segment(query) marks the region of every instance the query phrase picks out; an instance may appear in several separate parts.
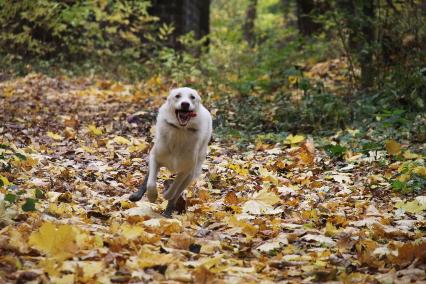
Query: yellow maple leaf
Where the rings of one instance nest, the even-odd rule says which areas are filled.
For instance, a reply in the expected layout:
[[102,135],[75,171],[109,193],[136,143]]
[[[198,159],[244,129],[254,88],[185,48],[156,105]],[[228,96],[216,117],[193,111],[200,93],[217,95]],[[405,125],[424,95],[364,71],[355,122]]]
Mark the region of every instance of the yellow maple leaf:
[[83,271],[83,279],[86,281],[91,279],[97,274],[104,270],[105,264],[101,261],[86,261],[82,262],[79,262],[79,265],[82,267]]
[[147,227],[148,227],[150,231],[158,235],[170,235],[173,233],[178,233],[182,231],[182,224],[179,220],[175,219],[162,219],[154,218],[149,220],[143,222],[143,224]]
[[296,76],[289,76],[288,79],[288,81],[290,85],[294,85],[298,83],[299,82],[299,78]]
[[249,173],[248,169],[246,169],[237,164],[230,164],[229,163],[228,168],[233,170],[238,174],[243,176],[247,176]]
[[122,84],[118,83],[116,83],[111,86],[111,91],[116,92],[122,92],[126,89],[125,88]]
[[399,208],[404,210],[407,212],[415,214],[421,213],[421,212],[426,210],[426,205],[424,202],[423,204],[421,203],[417,200],[412,200],[414,201],[405,202],[405,203],[402,201],[396,203],[394,207]]
[[284,142],[286,144],[290,144],[292,145],[297,144],[303,141],[306,138],[302,135],[294,135],[294,137],[291,133],[289,136],[288,135]]
[[13,229],[15,230],[10,230],[9,237],[10,237],[9,241],[9,245],[10,245],[22,253],[27,253],[29,249],[28,250],[28,246],[25,240],[27,236],[27,234],[24,234],[19,231],[19,230]]
[[278,178],[273,172],[269,172],[268,170],[263,167],[260,167],[259,169],[259,173],[263,180],[265,181],[269,181],[274,184],[278,184],[279,182]]
[[252,198],[243,204],[242,208],[243,212],[257,215],[262,214],[277,214],[282,212],[282,209],[278,208],[275,209],[272,205],[277,204],[281,200],[276,194],[265,189],[264,189],[254,194]]
[[390,155],[398,155],[401,151],[401,145],[397,142],[394,140],[389,140],[385,142],[385,147],[387,151]]
[[423,177],[426,177],[426,167],[424,166],[417,166],[419,167],[415,167],[412,172]]
[[130,225],[126,223],[127,224],[122,225],[121,228],[121,233],[126,239],[131,240],[135,239],[142,235],[145,232],[143,228],[139,226],[134,225]]
[[50,283],[63,284],[74,284],[75,282],[75,275],[73,274],[66,274],[60,277],[55,276],[50,279],[52,282]]
[[412,151],[406,150],[408,151],[404,151],[403,156],[405,159],[409,160],[413,160],[419,158],[421,158],[421,155],[414,153],[410,152]]
[[147,150],[149,146],[149,144],[143,141],[143,142],[140,143],[135,145],[130,146],[128,149],[130,153],[142,153],[146,151],[144,150]]
[[411,176],[410,174],[404,174],[400,175],[397,179],[402,182],[406,182],[410,180]]
[[3,90],[3,95],[6,97],[10,97],[14,95],[15,93],[15,88],[14,88],[11,86],[6,86]]
[[113,141],[118,144],[125,145],[130,145],[131,143],[132,142],[124,137],[120,136],[115,136],[117,137],[114,137]]
[[83,146],[82,144],[81,149],[88,153],[92,154],[96,153],[97,150],[93,148],[88,147],[84,145]]
[[338,229],[330,222],[327,222],[326,225],[325,231],[325,235],[331,237],[329,236],[333,236],[337,234],[338,233]]
[[147,85],[152,86],[158,86],[162,84],[162,78],[159,76],[154,76],[150,78],[146,83]]
[[257,228],[245,220],[238,220],[236,216],[234,214],[226,219],[228,226],[236,228],[241,228],[241,232],[248,236],[252,236],[251,237],[255,236],[258,230]]
[[[50,258],[45,258],[40,260],[37,266],[50,276],[50,277],[55,276],[59,276],[60,274],[60,261],[56,260],[58,259]],[[55,281],[54,283],[59,283]]]
[[281,201],[281,199],[273,192],[269,191],[265,189],[262,189],[253,196],[252,200],[254,200],[262,202],[269,205],[273,205]]
[[8,179],[6,178],[8,177],[5,177],[1,175],[0,174],[0,179],[3,185],[3,186],[7,186],[11,184],[10,183]]
[[137,257],[133,257],[128,260],[128,265],[130,265],[130,267],[138,268],[142,269],[159,265],[166,265],[171,263],[175,261],[175,257],[171,254],[162,254],[153,252],[150,248],[143,247],[140,251],[140,253]]
[[50,132],[47,132],[47,136],[48,136],[54,140],[59,141],[61,141],[65,138],[59,134],[52,132],[48,131]]
[[40,251],[50,256],[61,258],[67,258],[75,254],[77,248],[76,241],[76,232],[71,225],[62,225],[56,226],[55,224],[46,222],[35,232],[32,233],[29,238],[29,245],[33,246]]
[[98,128],[93,124],[92,124],[87,127],[87,131],[90,132],[88,133],[96,136],[102,135],[103,133],[102,129]]

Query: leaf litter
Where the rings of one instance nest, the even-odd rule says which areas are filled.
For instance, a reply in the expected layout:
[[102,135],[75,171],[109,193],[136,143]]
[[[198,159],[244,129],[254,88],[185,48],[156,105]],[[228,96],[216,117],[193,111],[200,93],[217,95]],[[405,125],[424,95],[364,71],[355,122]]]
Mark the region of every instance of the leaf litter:
[[[409,183],[413,177],[425,177],[424,156],[393,140],[383,142],[384,151],[371,154],[352,153],[340,146],[336,159],[316,144],[313,138],[299,134],[291,135],[279,143],[267,145],[261,141],[242,149],[235,146],[232,140],[221,139],[211,143],[209,156],[201,178],[187,191],[183,214],[165,220],[160,215],[166,204],[162,199],[154,205],[145,200],[135,203],[128,201],[128,197],[142,181],[147,169],[146,159],[154,131],[152,127],[155,112],[167,94],[168,87],[151,80],[135,85],[92,79],[51,78],[37,74],[31,74],[25,77],[0,83],[0,96],[2,103],[0,134],[0,278],[3,282],[102,283],[150,282],[239,283],[244,281],[265,283],[286,282],[290,283],[332,281],[348,282],[401,283],[426,280],[425,192],[413,197],[392,192],[392,182]],[[159,191],[172,176],[162,169],[159,180]],[[6,90],[13,90],[12,95],[2,95]]]

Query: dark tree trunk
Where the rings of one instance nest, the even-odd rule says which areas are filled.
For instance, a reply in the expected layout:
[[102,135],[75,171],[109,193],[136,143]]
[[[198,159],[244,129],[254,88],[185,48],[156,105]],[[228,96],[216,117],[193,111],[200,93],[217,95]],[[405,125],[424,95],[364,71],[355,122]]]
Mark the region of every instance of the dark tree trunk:
[[365,20],[361,30],[364,40],[363,48],[360,53],[359,58],[360,63],[361,67],[361,87],[365,89],[373,86],[375,77],[375,73],[373,61],[373,44],[375,39],[374,32],[374,21],[375,13],[374,2],[370,0],[364,0],[362,10],[363,16]]
[[352,0],[339,0],[337,3],[339,9],[344,12],[346,19],[346,24],[349,31],[348,42],[348,46],[353,54],[355,54],[359,62],[361,70],[361,88],[368,89],[374,85],[375,77],[375,72],[373,60],[373,46],[375,39],[374,30],[375,26],[374,22],[375,18],[375,8],[373,0],[364,0],[360,1]]
[[163,23],[172,24],[175,29],[169,39],[168,45],[176,49],[181,49],[182,47],[178,40],[179,36],[183,35],[189,32],[194,32],[195,38],[199,39],[209,34],[209,10],[210,0],[151,0],[151,6],[148,12],[152,15],[160,18],[159,25],[160,27]]
[[255,38],[254,27],[256,16],[257,0],[250,0],[249,4],[246,11],[246,20],[243,27],[244,38],[248,43],[250,47],[253,47],[255,43]]
[[315,22],[312,16],[312,14],[317,7],[316,6],[314,0],[297,0],[296,5],[297,3],[297,14],[298,28],[301,33],[306,36],[312,35],[313,34],[321,29],[321,24]]
[[[208,35],[210,32],[210,26],[209,22],[210,14],[210,0],[206,0],[199,3],[200,7],[199,6],[200,12],[200,31],[201,37],[204,36]],[[205,43],[208,44],[208,41]]]

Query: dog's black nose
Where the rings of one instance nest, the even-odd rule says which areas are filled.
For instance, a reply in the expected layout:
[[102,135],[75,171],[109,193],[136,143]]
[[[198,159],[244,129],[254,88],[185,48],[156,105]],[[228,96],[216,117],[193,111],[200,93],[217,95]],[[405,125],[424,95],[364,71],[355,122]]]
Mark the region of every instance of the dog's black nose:
[[189,110],[190,104],[187,102],[182,102],[181,105],[181,109],[187,111],[185,110]]

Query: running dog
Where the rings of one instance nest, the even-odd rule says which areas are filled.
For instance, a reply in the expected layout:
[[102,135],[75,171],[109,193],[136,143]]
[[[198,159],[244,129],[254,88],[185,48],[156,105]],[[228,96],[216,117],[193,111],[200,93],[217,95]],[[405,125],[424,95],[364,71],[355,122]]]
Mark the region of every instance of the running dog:
[[163,215],[164,216],[170,218],[174,210],[177,201],[186,187],[201,174],[202,164],[206,158],[208,145],[212,134],[212,119],[210,113],[201,103],[201,99],[196,90],[186,87],[171,90],[166,102],[160,107],[156,124],[156,132],[154,140],[154,145],[149,155],[149,162],[148,173],[139,189],[128,198],[132,201],[137,201],[141,199],[146,192],[150,202],[155,202],[157,198],[156,180],[159,169],[162,165],[177,176],[172,183],[164,192],[164,198],[169,201]]

